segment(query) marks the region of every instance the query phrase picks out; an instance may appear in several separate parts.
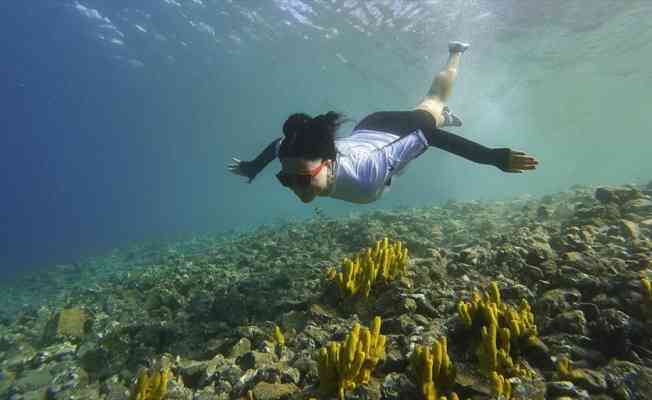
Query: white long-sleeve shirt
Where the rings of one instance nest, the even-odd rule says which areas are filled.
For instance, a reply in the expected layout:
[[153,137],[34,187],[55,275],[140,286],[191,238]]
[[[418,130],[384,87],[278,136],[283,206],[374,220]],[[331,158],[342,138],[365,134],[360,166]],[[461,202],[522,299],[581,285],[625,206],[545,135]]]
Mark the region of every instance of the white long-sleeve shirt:
[[423,153],[428,147],[428,143],[421,130],[417,130],[403,137],[385,132],[369,130],[357,130],[350,136],[334,140],[338,153],[335,165],[335,180],[328,197],[335,198],[355,203],[370,203],[380,198],[391,182],[392,177],[399,175],[408,163]]

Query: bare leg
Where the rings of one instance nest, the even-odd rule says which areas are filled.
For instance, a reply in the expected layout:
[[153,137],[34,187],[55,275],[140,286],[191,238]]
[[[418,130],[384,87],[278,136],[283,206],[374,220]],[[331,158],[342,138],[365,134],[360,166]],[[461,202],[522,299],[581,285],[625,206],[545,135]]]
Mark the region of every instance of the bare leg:
[[453,82],[457,76],[461,53],[457,52],[455,53],[450,53],[446,67],[435,76],[426,97],[433,97],[438,98],[441,102],[446,102],[450,96]]
[[432,114],[435,119],[438,126],[443,126],[445,121],[444,110],[447,101],[451,94],[453,83],[457,76],[460,61],[462,52],[469,46],[453,41],[449,46],[450,51],[448,61],[444,69],[435,75],[432,84],[425,97],[416,108],[424,110]]

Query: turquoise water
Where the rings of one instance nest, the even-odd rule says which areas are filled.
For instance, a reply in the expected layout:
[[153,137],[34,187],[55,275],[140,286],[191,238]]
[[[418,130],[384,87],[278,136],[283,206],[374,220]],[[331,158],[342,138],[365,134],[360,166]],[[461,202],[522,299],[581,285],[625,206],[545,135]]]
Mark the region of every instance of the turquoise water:
[[[7,278],[35,268],[55,274],[87,256],[103,256],[115,248],[136,243],[135,247],[203,234],[247,230],[257,226],[320,215],[339,216],[373,210],[441,204],[449,200],[486,200],[553,193],[577,184],[641,183],[652,177],[649,95],[652,77],[648,67],[652,56],[652,6],[647,1],[500,1],[272,1],[259,3],[166,0],[134,5],[127,2],[61,1],[2,5],[4,43],[6,87],[1,96],[5,131],[0,140],[2,233],[0,271]],[[529,152],[541,161],[538,170],[516,176],[433,149],[414,162],[381,200],[369,205],[352,205],[323,197],[306,206],[272,177],[280,167],[275,161],[250,185],[225,170],[232,156],[249,160],[280,133],[281,124],[291,112],[321,113],[334,108],[357,120],[374,111],[413,108],[445,61],[448,40],[467,40],[472,46],[464,55],[450,105],[465,120],[465,127],[453,131],[488,146],[507,146]],[[126,262],[105,266],[107,274]],[[338,133],[348,135],[351,123]]]
[[[420,206],[452,200],[491,199],[550,193],[577,184],[642,182],[651,176],[649,92],[652,33],[649,22],[652,8],[648,1],[300,1],[280,0],[264,2],[173,0],[143,2],[61,1],[3,4],[5,51],[7,55],[3,121],[7,129],[1,141],[3,233],[2,272],[9,273],[27,268],[73,262],[81,256],[101,254],[134,241],[152,241],[239,229],[313,215],[315,206],[332,216],[400,206]],[[273,163],[250,186],[224,169],[232,156],[249,159],[280,134],[280,125],[291,112],[318,114],[334,108],[357,120],[372,111],[409,109],[418,102],[446,58],[448,40],[470,41],[471,49],[464,55],[450,106],[465,119],[465,127],[454,131],[488,146],[520,148],[541,160],[537,171],[516,176],[433,149],[416,161],[379,202],[364,207],[322,198],[306,206],[274,180],[279,163]],[[347,124],[339,133],[346,136],[352,126]]]
[[[32,2],[4,2],[0,7],[0,130],[0,399],[126,399],[140,368],[170,364],[175,375],[166,388],[175,399],[240,399],[251,389],[257,398],[271,398],[266,391],[290,389],[298,399],[316,397],[318,348],[343,337],[356,321],[368,326],[375,315],[382,316],[388,355],[358,398],[376,398],[382,384],[385,399],[416,398],[407,359],[415,344],[448,337],[451,357],[460,372],[453,388],[467,398],[488,399],[491,387],[479,369],[469,332],[460,331],[457,303],[496,280],[507,304],[531,303],[541,339],[528,336],[514,355],[532,366],[535,379],[515,382],[523,398],[542,398],[543,393],[612,398],[646,398],[652,389],[652,294],[648,288],[652,265],[652,145],[649,89],[652,85],[652,5],[651,1],[431,0],[280,0],[258,1],[212,0],[51,0]],[[380,200],[367,206],[322,198],[305,205],[274,179],[280,164],[275,161],[250,184],[226,170],[232,156],[248,161],[279,135],[288,114],[341,111],[354,121],[341,127],[340,136],[349,134],[354,122],[375,111],[412,109],[420,100],[446,59],[450,40],[469,41],[449,105],[465,125],[451,130],[486,146],[524,150],[539,160],[538,170],[515,175],[432,148],[412,163]],[[375,289],[369,301],[342,300],[325,271],[386,237],[400,241],[411,252],[407,275]],[[587,367],[588,380],[562,375],[553,362],[570,354],[574,368]],[[286,348],[268,343],[276,324],[287,334]],[[598,185],[634,185],[595,190]]]

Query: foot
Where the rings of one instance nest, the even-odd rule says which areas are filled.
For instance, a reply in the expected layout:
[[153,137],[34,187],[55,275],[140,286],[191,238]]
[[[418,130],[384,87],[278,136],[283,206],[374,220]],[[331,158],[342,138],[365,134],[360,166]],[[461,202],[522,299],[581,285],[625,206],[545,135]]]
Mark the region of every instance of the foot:
[[462,53],[466,51],[470,46],[470,44],[468,43],[463,42],[459,41],[451,41],[453,42],[449,42],[449,52],[452,53]]
[[448,126],[457,127],[461,127],[463,124],[462,120],[451,112],[448,106],[445,106],[443,109],[442,114],[444,118],[444,121],[441,127],[450,127]]

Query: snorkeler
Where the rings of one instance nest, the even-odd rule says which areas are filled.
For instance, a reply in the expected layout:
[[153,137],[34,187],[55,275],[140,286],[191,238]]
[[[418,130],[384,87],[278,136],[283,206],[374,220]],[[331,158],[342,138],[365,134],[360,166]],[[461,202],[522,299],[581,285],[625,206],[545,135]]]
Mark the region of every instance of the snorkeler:
[[470,46],[465,42],[450,42],[449,47],[449,58],[445,69],[436,75],[425,97],[416,108],[410,111],[384,111],[370,114],[355,126],[350,136],[336,139],[335,134],[338,127],[344,122],[341,114],[331,111],[313,118],[303,113],[292,114],[283,125],[283,137],[274,140],[258,157],[251,161],[244,161],[234,158],[228,169],[235,174],[247,177],[249,184],[269,162],[278,157],[283,168],[276,176],[279,182],[290,189],[305,203],[311,202],[316,196],[325,196],[356,203],[369,203],[377,200],[391,183],[392,177],[400,173],[407,164],[425,152],[430,146],[439,148],[478,163],[496,166],[504,172],[517,173],[535,169],[538,161],[525,153],[507,148],[489,148],[439,128],[451,126],[462,126],[462,121],[446,106],[463,52]]

